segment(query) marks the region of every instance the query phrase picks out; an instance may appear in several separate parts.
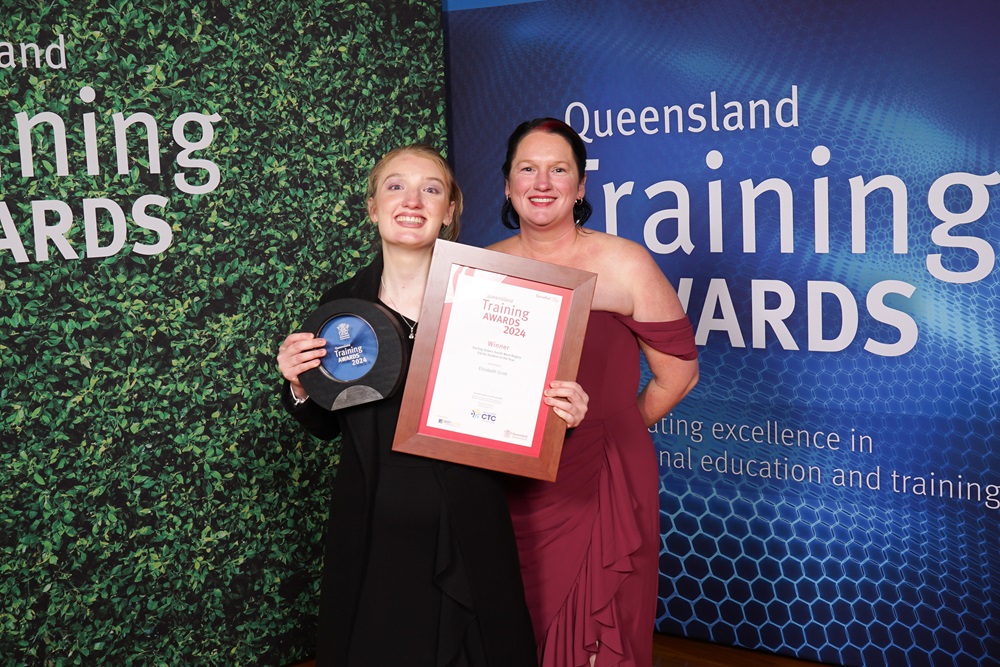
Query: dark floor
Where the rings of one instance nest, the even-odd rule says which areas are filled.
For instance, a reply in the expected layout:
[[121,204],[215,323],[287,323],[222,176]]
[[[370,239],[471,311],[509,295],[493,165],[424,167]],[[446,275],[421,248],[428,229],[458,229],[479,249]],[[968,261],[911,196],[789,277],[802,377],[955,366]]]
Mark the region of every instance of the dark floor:
[[[657,634],[654,638],[654,646],[653,667],[814,667],[820,663],[783,657],[761,652],[722,646],[705,642]],[[290,667],[314,667],[314,662],[308,661]]]
[[812,661],[798,660],[762,652],[717,645],[711,643],[657,634],[654,638],[654,654],[652,667],[815,667],[820,664]]

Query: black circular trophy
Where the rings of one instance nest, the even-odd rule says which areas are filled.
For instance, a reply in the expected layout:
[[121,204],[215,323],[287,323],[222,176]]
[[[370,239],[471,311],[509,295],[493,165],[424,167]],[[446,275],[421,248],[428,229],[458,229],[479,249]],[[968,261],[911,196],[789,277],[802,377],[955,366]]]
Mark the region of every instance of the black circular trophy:
[[329,410],[336,410],[385,398],[391,395],[402,383],[408,358],[402,326],[389,310],[377,303],[353,298],[333,300],[322,305],[304,321],[303,328],[326,340],[326,355],[322,357],[320,366],[300,374],[299,380],[313,401]]

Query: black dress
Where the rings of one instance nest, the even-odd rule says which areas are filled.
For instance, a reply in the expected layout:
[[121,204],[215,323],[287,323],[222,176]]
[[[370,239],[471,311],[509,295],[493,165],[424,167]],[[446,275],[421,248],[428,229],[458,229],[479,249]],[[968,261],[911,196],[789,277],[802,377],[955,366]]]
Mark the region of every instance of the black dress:
[[[316,667],[349,666],[369,667],[442,666],[536,667],[535,646],[521,581],[517,554],[504,489],[498,476],[492,472],[390,451],[403,389],[386,399],[330,413],[310,401],[295,407],[286,382],[281,401],[309,432],[326,440],[342,434],[341,462],[336,476],[326,537]],[[381,257],[326,294],[321,301],[350,297],[376,300],[382,268]]]

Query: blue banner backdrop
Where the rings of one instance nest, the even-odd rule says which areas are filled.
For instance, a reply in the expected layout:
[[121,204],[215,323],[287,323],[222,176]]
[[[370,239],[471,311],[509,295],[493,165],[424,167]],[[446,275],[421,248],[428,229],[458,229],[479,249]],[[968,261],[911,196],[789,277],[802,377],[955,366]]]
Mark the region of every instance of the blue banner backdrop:
[[471,9],[451,0],[445,17],[451,154],[468,203],[463,241],[483,246],[507,234],[499,223],[504,139],[519,121],[547,114],[566,119],[588,143],[587,194],[597,212],[589,225],[647,245],[686,303],[702,355],[702,380],[696,391],[654,429],[661,467],[662,547],[659,631],[846,665],[1000,665],[1000,458],[997,226],[1000,221],[1000,52],[994,44],[1000,4],[990,1],[708,0],[697,2],[558,0]]

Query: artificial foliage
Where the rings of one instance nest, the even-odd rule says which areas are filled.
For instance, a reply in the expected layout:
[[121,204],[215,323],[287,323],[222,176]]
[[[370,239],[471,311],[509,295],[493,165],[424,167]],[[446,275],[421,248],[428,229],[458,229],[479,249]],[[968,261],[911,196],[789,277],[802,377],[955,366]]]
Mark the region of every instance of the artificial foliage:
[[[284,665],[310,656],[314,642],[323,530],[339,446],[306,436],[278,404],[277,346],[314,309],[319,292],[369,261],[376,233],[364,215],[365,177],[376,159],[392,146],[419,140],[440,145],[444,134],[442,45],[439,2],[341,2],[324,0],[108,2],[0,0],[0,195],[29,261],[17,261],[9,233],[0,234],[0,660],[5,665]],[[216,164],[220,182],[208,192],[190,195],[177,187],[178,174],[197,187],[210,182],[208,169],[181,166],[173,122],[184,113],[219,114],[210,145],[189,155]],[[112,256],[87,256],[86,201],[114,202],[125,214],[126,242]],[[69,173],[60,175],[53,133],[42,125],[32,131],[34,175],[24,176],[16,117],[51,112],[65,121]],[[156,120],[160,169],[154,174],[143,129],[128,128],[128,173],[118,173],[114,121],[141,112]],[[76,257],[67,257],[54,240],[37,237],[36,202],[62,202],[73,215],[62,237]],[[146,211],[163,221],[158,233],[137,223],[132,206],[150,194],[162,203]],[[42,46],[42,65],[26,64],[2,44]],[[106,248],[116,232],[110,212],[98,210],[97,234]],[[136,244],[154,245],[169,237],[169,247],[149,255],[136,251]],[[86,114],[91,114],[96,142],[88,148]],[[88,154],[99,156],[99,173],[88,173]],[[57,51],[43,52],[63,37],[64,68]],[[197,140],[198,125],[188,124],[189,141]]]

